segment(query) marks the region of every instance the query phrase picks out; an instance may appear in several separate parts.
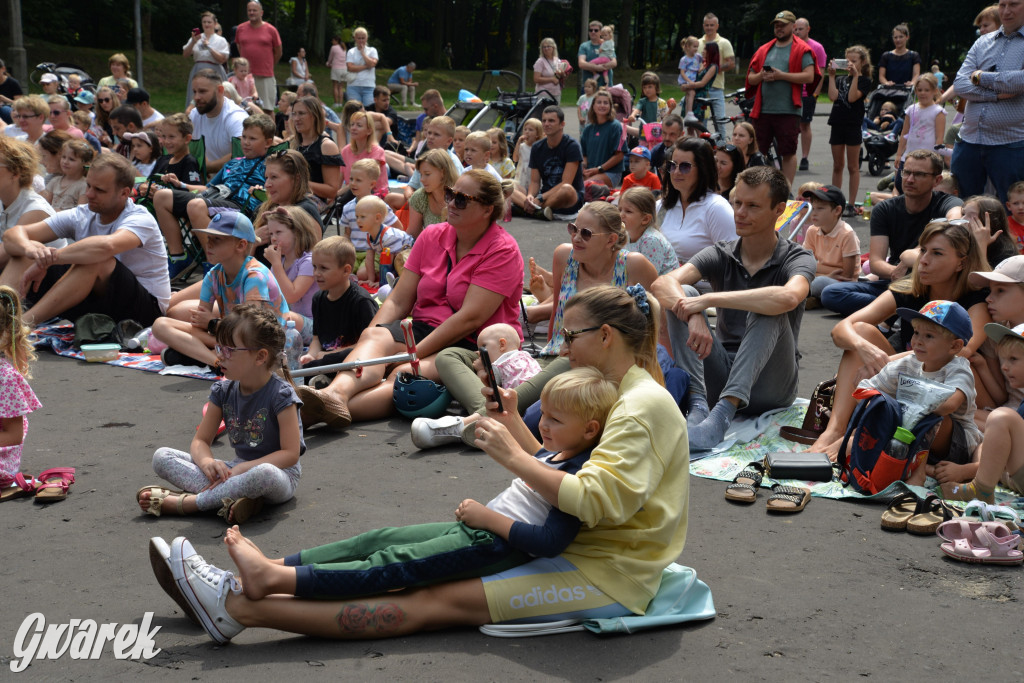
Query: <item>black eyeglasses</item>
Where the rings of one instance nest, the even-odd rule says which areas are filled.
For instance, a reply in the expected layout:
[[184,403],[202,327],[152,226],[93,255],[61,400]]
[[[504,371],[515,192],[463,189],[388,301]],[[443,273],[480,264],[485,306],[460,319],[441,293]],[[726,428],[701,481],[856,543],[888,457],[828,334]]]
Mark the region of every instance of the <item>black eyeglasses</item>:
[[584,242],[589,242],[591,238],[595,235],[610,234],[610,232],[595,232],[587,228],[580,228],[574,223],[568,223],[567,228],[568,232],[571,237],[575,237],[578,233]]
[[465,209],[470,201],[476,201],[479,203],[484,203],[480,198],[457,191],[450,187],[445,187],[444,194],[444,198],[446,203],[454,204],[455,208],[459,210]]
[[97,98],[97,102],[104,103],[111,102],[111,98]]
[[570,346],[579,335],[589,332],[601,329],[601,326],[593,326],[577,330],[568,330],[564,328],[561,329],[561,333],[563,338],[563,342],[566,346]]
[[601,29],[599,28],[588,28],[589,32],[593,33],[596,32],[600,32]]
[[669,174],[674,174],[677,170],[682,174],[686,174],[690,173],[693,167],[693,162],[680,162],[668,161],[665,165],[665,171]]
[[916,171],[902,171],[901,173],[903,178],[921,178],[932,177],[937,175],[936,173]]
[[219,356],[225,359],[230,359],[233,353],[241,351],[252,351],[255,349],[243,347],[235,347],[217,344],[214,347],[215,353]]
[[55,111],[51,110],[50,112],[50,116],[52,117],[59,116],[65,112],[61,110],[57,110]]

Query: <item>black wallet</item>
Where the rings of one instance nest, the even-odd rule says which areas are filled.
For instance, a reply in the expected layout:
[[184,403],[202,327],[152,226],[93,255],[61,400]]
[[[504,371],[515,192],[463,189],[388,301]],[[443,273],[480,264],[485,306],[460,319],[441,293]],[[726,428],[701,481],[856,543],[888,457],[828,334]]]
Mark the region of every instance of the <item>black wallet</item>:
[[778,452],[769,454],[764,459],[765,475],[773,479],[795,479],[805,481],[819,481],[824,482],[831,481],[833,474],[833,465],[825,453],[805,452]]

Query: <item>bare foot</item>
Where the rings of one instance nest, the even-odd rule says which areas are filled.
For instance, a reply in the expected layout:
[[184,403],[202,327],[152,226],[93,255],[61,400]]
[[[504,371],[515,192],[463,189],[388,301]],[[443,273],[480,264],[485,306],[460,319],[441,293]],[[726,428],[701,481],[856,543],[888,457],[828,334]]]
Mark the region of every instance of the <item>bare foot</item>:
[[842,442],[842,438],[835,440],[830,440],[825,438],[824,432],[820,438],[807,450],[813,452],[825,453],[833,463],[837,461],[839,449]]
[[273,566],[270,560],[263,555],[256,545],[244,537],[236,525],[226,531],[224,541],[230,555],[238,569],[244,593],[249,599],[258,600],[271,594],[266,575],[268,570]]

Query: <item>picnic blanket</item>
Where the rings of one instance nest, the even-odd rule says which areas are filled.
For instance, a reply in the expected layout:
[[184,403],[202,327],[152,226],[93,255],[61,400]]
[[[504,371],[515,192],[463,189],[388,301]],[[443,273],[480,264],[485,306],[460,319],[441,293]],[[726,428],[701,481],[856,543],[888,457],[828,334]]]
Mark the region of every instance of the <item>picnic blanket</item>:
[[[690,473],[698,477],[731,482],[739,472],[751,462],[763,460],[768,453],[807,450],[806,446],[788,441],[779,435],[781,426],[801,427],[808,403],[807,399],[798,399],[791,406],[762,414],[756,418],[742,417],[736,419],[723,442],[711,451],[691,453]],[[837,480],[826,482],[809,482],[794,480],[776,480],[766,476],[761,485],[766,488],[778,483],[808,487],[814,497],[838,499],[859,499],[886,502],[899,493],[911,491],[922,497],[937,488],[937,482],[930,478],[924,487],[911,486],[901,481],[895,482],[880,493],[868,496],[849,489]],[[1024,511],[1024,498],[1019,498],[1008,489],[1000,487],[996,489],[996,503]],[[953,506],[963,508],[965,503],[950,501]]]
[[[159,354],[121,352],[116,360],[106,361],[106,364],[135,369],[155,373],[182,376],[213,381],[220,378],[215,373],[195,367],[176,366],[168,369],[161,361]],[[74,335],[74,326],[69,322],[58,323],[40,326],[34,330],[31,337],[36,348],[48,348],[60,356],[84,360],[84,353],[73,347]]]

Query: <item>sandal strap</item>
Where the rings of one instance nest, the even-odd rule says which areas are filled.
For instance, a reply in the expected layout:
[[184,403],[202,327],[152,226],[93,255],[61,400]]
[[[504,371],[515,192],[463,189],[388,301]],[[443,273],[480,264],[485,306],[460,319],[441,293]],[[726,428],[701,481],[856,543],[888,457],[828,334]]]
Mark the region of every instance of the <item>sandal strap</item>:
[[734,483],[737,479],[744,478],[755,481],[758,485],[763,480],[764,472],[764,465],[758,462],[748,464],[734,479]]
[[222,507],[218,510],[217,515],[225,520],[226,522],[229,521],[232,508],[236,501],[231,498],[226,497],[221,499]]
[[752,492],[756,494],[757,489],[758,488],[750,484],[734,482],[727,487],[726,491],[740,490]]
[[804,495],[776,493],[769,497],[768,501],[776,501],[783,500],[792,502],[798,506],[804,499]]

